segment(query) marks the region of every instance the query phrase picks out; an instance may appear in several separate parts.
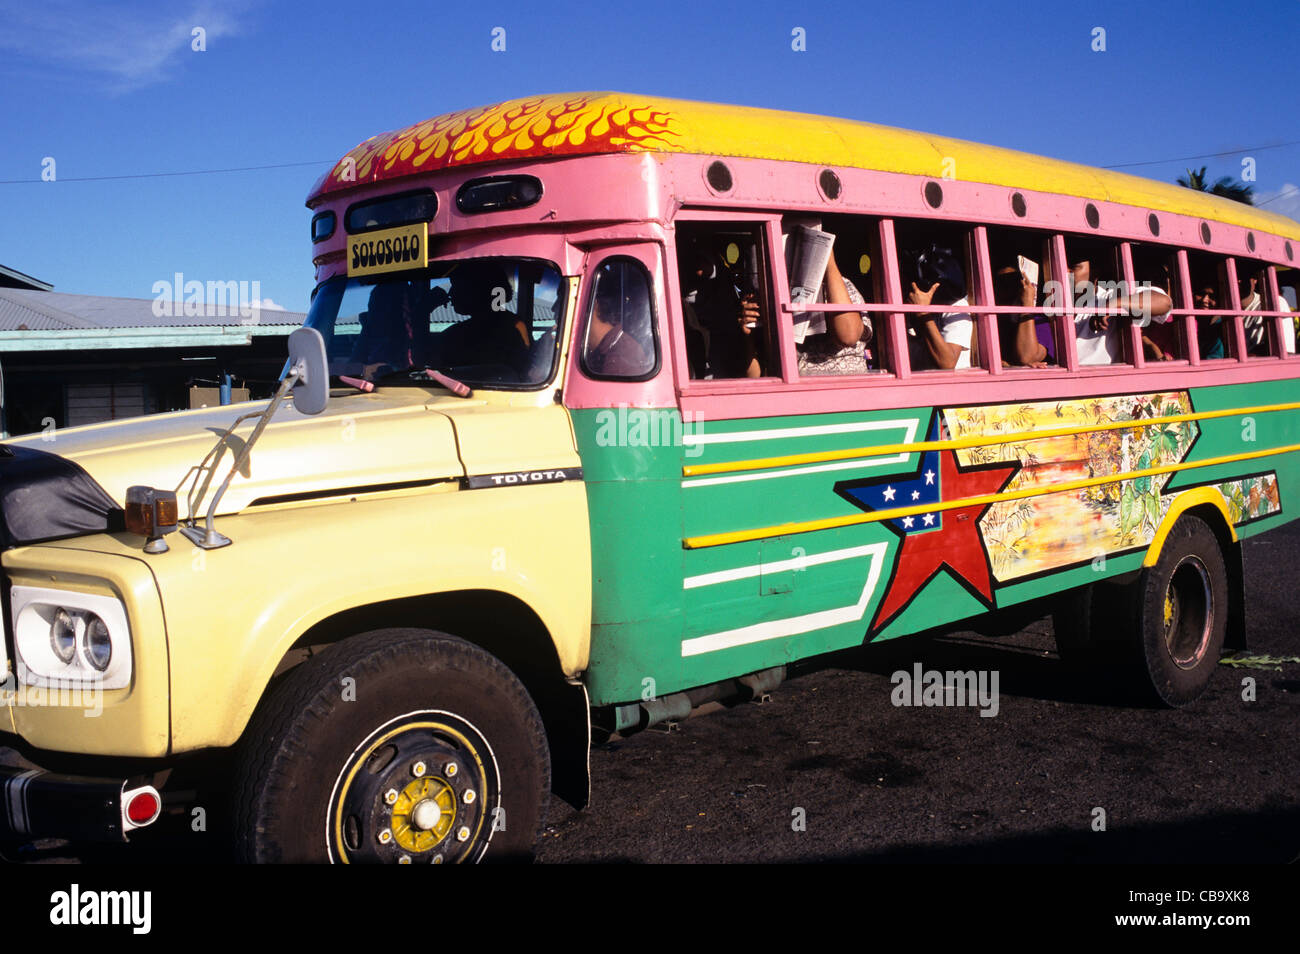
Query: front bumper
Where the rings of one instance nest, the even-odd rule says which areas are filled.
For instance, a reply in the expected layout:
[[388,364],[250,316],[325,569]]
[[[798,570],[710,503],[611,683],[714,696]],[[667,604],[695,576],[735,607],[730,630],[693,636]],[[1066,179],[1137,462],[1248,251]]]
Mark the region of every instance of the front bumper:
[[[48,772],[41,769],[0,766],[0,791],[3,795],[3,809],[0,813],[0,837],[12,840],[32,840],[42,838],[58,838],[76,841],[125,842],[132,832],[153,824],[161,814],[162,799],[157,789],[143,779],[87,777]],[[144,812],[150,798],[153,806],[152,814]]]

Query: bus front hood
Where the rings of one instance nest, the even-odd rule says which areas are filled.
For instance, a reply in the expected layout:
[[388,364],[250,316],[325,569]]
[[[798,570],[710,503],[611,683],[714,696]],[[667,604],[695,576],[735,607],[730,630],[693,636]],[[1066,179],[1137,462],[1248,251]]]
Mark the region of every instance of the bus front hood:
[[[220,514],[236,513],[255,502],[284,497],[364,490],[400,484],[462,477],[463,473],[453,428],[446,416],[430,408],[427,391],[394,388],[365,395],[334,396],[325,411],[313,417],[300,413],[288,402],[279,408],[253,448],[247,466],[235,476],[219,507]],[[211,451],[220,436],[239,416],[264,412],[268,402],[249,402],[244,404],[176,412],[32,435],[6,442],[7,446],[55,455],[78,466],[121,507],[129,485],[144,485],[166,490],[177,489],[180,518],[188,516],[186,475]],[[239,425],[217,467],[206,501],[198,507],[200,518],[234,462],[256,422],[255,417]]]

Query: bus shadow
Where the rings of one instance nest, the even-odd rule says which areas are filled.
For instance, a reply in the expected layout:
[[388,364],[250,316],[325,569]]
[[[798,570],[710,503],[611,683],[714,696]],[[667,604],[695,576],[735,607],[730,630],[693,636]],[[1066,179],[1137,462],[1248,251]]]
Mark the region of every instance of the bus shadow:
[[899,671],[911,673],[918,663],[924,671],[953,671],[998,672],[998,693],[1043,701],[1086,704],[1110,708],[1155,708],[1115,680],[1080,674],[1065,665],[1056,653],[1052,636],[1039,633],[1018,634],[1010,639],[1001,639],[970,632],[915,635],[881,643],[871,643],[819,658],[810,669],[838,668],[889,677]]
[[958,845],[912,844],[891,846],[880,851],[842,854],[830,853],[807,858],[815,862],[960,864],[971,863],[1159,863],[1198,864],[1247,863],[1285,864],[1300,861],[1300,808],[1288,807],[1249,813],[1220,813],[1167,822],[1128,825],[1112,821],[1107,831],[1056,828],[1041,832],[980,839]]

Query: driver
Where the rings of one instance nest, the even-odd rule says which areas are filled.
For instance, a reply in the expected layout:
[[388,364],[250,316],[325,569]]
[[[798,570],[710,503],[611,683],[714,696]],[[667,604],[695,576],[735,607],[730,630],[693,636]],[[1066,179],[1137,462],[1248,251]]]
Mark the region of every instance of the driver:
[[385,281],[375,285],[370,294],[367,310],[360,314],[361,329],[349,360],[364,365],[364,377],[370,381],[389,371],[401,371],[423,362],[427,355],[428,310],[420,310],[420,294],[414,285],[405,281]]
[[472,365],[508,365],[523,378],[529,370],[531,343],[524,321],[504,306],[513,299],[513,289],[504,267],[489,261],[470,261],[459,264],[451,274],[450,294],[434,289],[434,305],[438,308],[447,298],[458,314],[467,316],[436,335],[434,345],[437,366],[444,368]]

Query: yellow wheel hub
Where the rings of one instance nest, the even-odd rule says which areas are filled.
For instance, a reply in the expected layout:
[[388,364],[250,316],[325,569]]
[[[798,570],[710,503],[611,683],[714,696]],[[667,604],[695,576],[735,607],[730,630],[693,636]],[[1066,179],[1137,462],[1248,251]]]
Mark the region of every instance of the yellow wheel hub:
[[394,839],[400,847],[408,851],[421,852],[429,850],[442,841],[456,824],[456,796],[447,781],[436,777],[422,777],[411,781],[399,794],[392,807],[392,830]]

